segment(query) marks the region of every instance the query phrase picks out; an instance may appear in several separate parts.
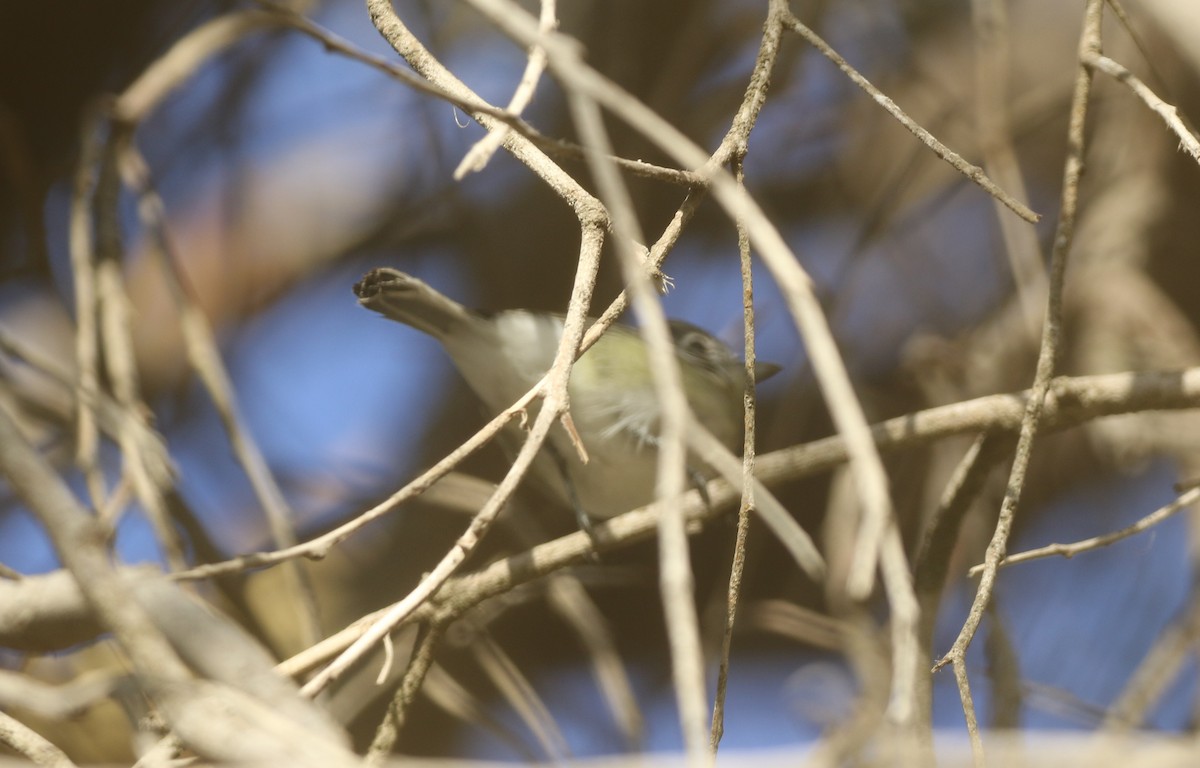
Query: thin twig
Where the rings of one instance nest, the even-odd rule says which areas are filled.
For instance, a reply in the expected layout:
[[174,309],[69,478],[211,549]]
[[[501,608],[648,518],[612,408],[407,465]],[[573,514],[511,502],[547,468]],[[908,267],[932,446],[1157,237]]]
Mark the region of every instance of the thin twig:
[[974,768],[986,768],[986,762],[968,675],[964,658],[956,656],[953,661],[953,670],[960,695],[968,733],[971,745],[972,761]]
[[937,139],[927,130],[901,110],[892,100],[874,86],[831,47],[790,12],[785,23],[832,62],[857,85],[907,129],[940,157],[1023,219],[1032,223],[1039,222],[1040,216],[994,183],[982,169],[968,162]]
[[31,761],[35,765],[56,768],[74,768],[75,764],[61,749],[44,737],[5,712],[0,711],[0,742]]
[[[1007,556],[998,563],[999,568],[1039,559],[1057,556],[1071,558],[1080,553],[1099,549],[1150,529],[1200,500],[1200,486],[1186,492],[1168,504],[1143,517],[1131,525],[1114,532],[1070,543],[1055,543],[1034,549]],[[967,573],[973,578],[981,573],[984,566],[980,564],[972,567]]]
[[[745,374],[747,383],[744,396],[744,425],[742,497],[739,507],[737,529],[728,587],[725,620],[710,731],[710,748],[715,755],[724,732],[724,712],[734,627],[744,571],[751,512],[755,505],[753,477],[756,448],[755,417],[755,327],[753,297],[753,277],[749,233],[739,217],[736,221],[743,292]],[[714,156],[728,153],[737,184],[744,189],[744,158],[748,150],[748,139],[768,91],[769,77],[776,60],[783,28],[780,5],[770,7],[764,26],[760,46],[742,103]]]
[[1179,146],[1200,164],[1200,140],[1188,127],[1181,118],[1176,107],[1165,102],[1150,88],[1123,65],[1096,51],[1091,51],[1084,54],[1083,61],[1090,68],[1098,70],[1124,84],[1156,114],[1160,116],[1169,129],[1176,135],[1180,142]]
[[365,759],[370,766],[382,763],[391,752],[400,732],[403,728],[407,715],[433,663],[434,653],[444,634],[445,622],[435,621],[429,625],[414,651],[401,683],[388,707],[384,718],[377,729]]
[[[1075,228],[1080,180],[1084,167],[1084,131],[1092,79],[1091,70],[1083,63],[1087,53],[1100,51],[1103,0],[1089,0],[1085,9],[1083,26],[1079,46],[1079,64],[1068,129],[1068,152],[1065,165],[1060,215],[1051,255],[1048,304],[1035,376],[1030,397],[1027,401],[1014,459],[996,527],[986,551],[985,568],[968,616],[950,651],[935,665],[934,670],[953,662],[958,681],[960,698],[969,723],[973,717],[971,699],[964,666],[966,651],[978,628],[992,595],[999,561],[1003,558],[1018,504],[1023,490],[1034,439],[1037,433],[1059,354],[1062,320],[1062,300],[1066,266]],[[972,736],[973,755],[977,763],[983,760],[982,747]]]
[[[751,510],[756,506],[753,485],[754,458],[756,451],[755,414],[755,332],[751,251],[749,234],[742,219],[736,220],[743,291],[745,373],[747,382],[744,398],[744,427],[742,497],[739,507],[737,531],[728,587],[725,621],[710,731],[710,748],[715,755],[724,732],[724,712],[733,634],[744,568]],[[714,153],[714,159],[727,154],[738,185],[744,189],[744,158],[748,150],[748,139],[766,97],[783,30],[781,4],[772,4],[769,9],[756,59],[742,103],[718,149]]]
[[[702,187],[707,182],[703,176],[693,171],[656,165],[642,160],[615,156],[610,156],[610,161],[614,163],[622,170],[634,176],[690,188]],[[586,156],[586,150],[577,144],[563,139],[547,136],[530,127],[521,132],[539,148],[551,157],[575,160],[583,160]]]
[[288,560],[303,557],[321,560],[331,549],[374,521],[390,513],[407,501],[418,496],[451,471],[466,458],[485,445],[535,397],[532,391],[513,407],[499,414],[470,438],[433,466],[383,501],[349,521],[318,537],[285,549],[267,552],[245,554],[225,561],[198,566],[172,575],[178,580],[197,580],[273,566]]
[[[927,525],[914,560],[914,584],[919,606],[920,628],[918,635],[923,664],[932,665],[931,657],[939,607],[956,544],[966,513],[977,498],[993,469],[1012,448],[1012,439],[990,432],[981,432],[974,440],[955,468]],[[920,716],[928,720],[932,717],[932,675],[924,674],[919,678],[918,709]],[[931,720],[923,725],[932,729]]]
[[991,596],[998,563],[1004,556],[1008,537],[1023,488],[1032,448],[1054,373],[1059,352],[1062,321],[1062,296],[1067,260],[1075,229],[1080,181],[1084,167],[1084,131],[1092,78],[1091,70],[1082,63],[1087,52],[1099,50],[1102,0],[1088,0],[1079,47],[1080,61],[1068,130],[1068,156],[1065,164],[1060,216],[1051,254],[1048,304],[1034,382],[1026,406],[1013,464],[994,534],[989,544],[982,578],[967,619],[950,651],[935,665],[936,669],[963,655],[981,621],[985,607]]
[[[744,226],[739,222],[737,226],[743,302],[745,372],[746,382],[743,405],[744,415],[743,468],[742,496],[739,506],[737,528],[728,584],[717,680],[710,729],[710,749],[716,753],[724,731],[725,704],[734,627],[745,567],[746,549],[754,497],[752,484],[755,449],[755,327],[753,297],[753,279],[750,242]],[[744,168],[741,157],[734,157],[733,168],[738,183],[744,186]]]
[[[544,135],[509,110],[493,106],[474,95],[468,96],[440,88],[416,76],[409,70],[396,65],[393,61],[372,55],[293,10],[265,0],[258,0],[259,4],[272,9],[280,26],[292,29],[321,43],[326,50],[362,63],[421,93],[435,97],[455,106],[469,114],[478,113],[487,115],[504,124],[503,131],[513,131],[523,136],[550,156],[581,160],[584,156],[583,148],[568,141]],[[690,171],[660,166],[640,160],[613,156],[614,161],[624,170],[636,176],[684,186],[692,186],[702,183],[702,179]]]
[[[529,52],[526,67],[505,111],[517,117],[532,100],[538,82],[546,67],[547,54],[539,45],[534,45],[529,48]],[[500,148],[511,129],[508,125],[488,133],[467,152],[453,174],[454,180],[460,180],[468,174],[482,170],[495,152]],[[539,33],[546,36],[557,28],[556,5],[555,0],[540,0]]]

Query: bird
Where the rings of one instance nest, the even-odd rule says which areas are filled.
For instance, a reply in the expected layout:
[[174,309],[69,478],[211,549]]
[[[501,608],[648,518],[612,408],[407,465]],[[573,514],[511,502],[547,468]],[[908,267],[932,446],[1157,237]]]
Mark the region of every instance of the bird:
[[[591,533],[591,519],[606,519],[655,501],[658,438],[661,425],[661,408],[652,377],[648,347],[636,329],[615,323],[574,363],[568,383],[570,414],[588,460],[581,458],[566,430],[552,429],[529,471],[533,481],[552,499],[574,511],[581,527]],[[422,281],[394,268],[374,268],[353,286],[360,305],[387,318],[426,333],[439,342],[471,390],[493,414],[508,408],[537,384],[554,362],[564,327],[563,315],[517,309],[485,314],[470,310]],[[729,347],[700,327],[674,319],[669,323],[686,398],[694,414],[720,442],[736,454],[741,450],[743,430],[743,396],[747,382],[745,366]],[[716,475],[693,455],[688,458],[688,472],[700,484]],[[520,428],[510,422],[499,437],[512,451],[520,446]],[[756,362],[755,377],[760,380],[780,370],[777,365]]]

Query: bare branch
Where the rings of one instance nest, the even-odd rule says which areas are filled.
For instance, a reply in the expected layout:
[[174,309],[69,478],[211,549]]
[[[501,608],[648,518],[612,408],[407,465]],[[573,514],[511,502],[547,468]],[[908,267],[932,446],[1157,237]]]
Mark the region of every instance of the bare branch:
[[[1168,504],[1143,517],[1131,525],[1114,532],[1066,544],[1057,543],[1007,556],[998,563],[998,567],[1002,568],[1034,560],[1058,556],[1070,559],[1078,554],[1103,548],[1150,529],[1200,500],[1200,486],[1186,492]],[[976,578],[983,570],[983,565],[975,565],[968,571],[968,575]]]
[[1046,397],[1050,390],[1059,353],[1062,323],[1062,299],[1067,261],[1075,230],[1080,180],[1084,167],[1084,131],[1092,79],[1090,70],[1083,62],[1088,52],[1099,50],[1102,0],[1089,0],[1085,9],[1083,29],[1079,45],[1080,64],[1073,97],[1068,135],[1068,156],[1065,164],[1060,215],[1051,256],[1048,305],[1033,388],[1027,402],[1013,464],[996,528],[988,547],[984,572],[967,620],[950,651],[935,665],[935,669],[965,656],[966,650],[978,627],[991,596],[998,562],[1004,557],[1008,537],[1024,485],[1033,443],[1043,417]]
[[806,40],[837,66],[857,85],[869,94],[873,100],[890,113],[893,117],[944,160],[957,170],[986,191],[1023,219],[1031,223],[1040,221],[1040,216],[992,182],[982,169],[969,163],[939,141],[927,130],[901,110],[893,101],[874,86],[824,41],[798,19],[789,13],[786,25]]
[[1089,51],[1084,56],[1083,61],[1088,67],[1101,71],[1118,81],[1124,84],[1156,114],[1160,116],[1169,129],[1179,138],[1180,148],[1200,164],[1200,139],[1188,127],[1180,117],[1177,108],[1165,102],[1151,89],[1124,66],[1096,51]]
[[26,757],[36,765],[57,768],[73,768],[76,764],[71,761],[63,751],[35,731],[4,712],[0,710],[0,742]]

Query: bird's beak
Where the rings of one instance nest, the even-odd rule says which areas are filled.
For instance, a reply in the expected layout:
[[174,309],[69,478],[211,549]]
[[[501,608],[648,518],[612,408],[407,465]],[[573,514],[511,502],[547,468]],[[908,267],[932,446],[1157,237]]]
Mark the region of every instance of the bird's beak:
[[773,363],[756,361],[754,367],[755,383],[760,383],[782,370],[782,366]]

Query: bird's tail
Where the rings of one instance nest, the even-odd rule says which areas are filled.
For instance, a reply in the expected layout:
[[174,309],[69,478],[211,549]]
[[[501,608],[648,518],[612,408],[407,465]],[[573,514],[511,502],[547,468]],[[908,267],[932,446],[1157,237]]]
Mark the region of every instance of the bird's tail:
[[411,326],[432,336],[440,341],[446,338],[452,329],[473,317],[469,310],[412,276],[391,268],[377,268],[367,273],[354,287],[354,292],[361,305],[390,319]]

